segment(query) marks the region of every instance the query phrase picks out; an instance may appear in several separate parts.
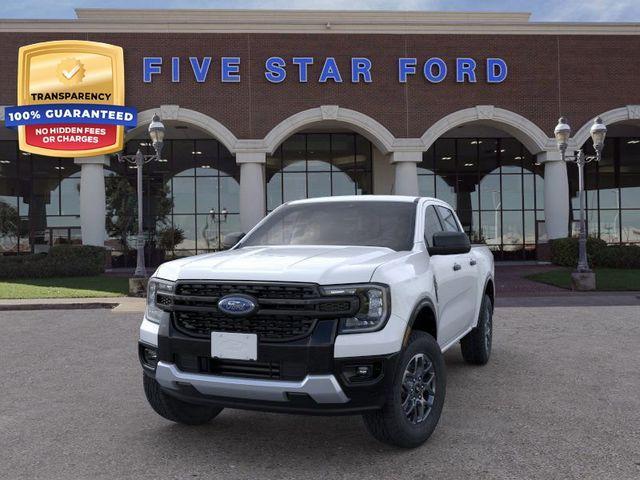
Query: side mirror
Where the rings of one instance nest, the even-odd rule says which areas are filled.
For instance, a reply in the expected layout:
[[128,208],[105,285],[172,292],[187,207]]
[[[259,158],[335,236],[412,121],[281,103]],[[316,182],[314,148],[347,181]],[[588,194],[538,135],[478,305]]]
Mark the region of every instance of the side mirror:
[[463,232],[437,232],[433,234],[432,242],[432,246],[428,248],[429,255],[443,255],[469,253],[471,246],[468,236]]
[[223,250],[229,249],[236,245],[246,234],[242,232],[234,232],[228,234],[223,237],[222,246]]

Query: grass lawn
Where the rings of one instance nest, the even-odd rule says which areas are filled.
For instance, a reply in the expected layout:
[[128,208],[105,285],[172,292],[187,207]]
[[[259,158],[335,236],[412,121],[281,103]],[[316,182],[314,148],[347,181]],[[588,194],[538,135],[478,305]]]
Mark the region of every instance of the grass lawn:
[[89,277],[77,277],[30,279],[0,280],[0,299],[25,299],[48,298],[81,298],[126,296],[128,292],[128,278],[107,276],[93,276]]
[[[594,270],[596,274],[596,289],[602,291],[633,291],[640,290],[640,269],[612,269],[600,268]],[[568,268],[560,268],[560,269],[529,275],[525,278],[539,282],[569,289],[571,286],[571,274],[574,269]]]

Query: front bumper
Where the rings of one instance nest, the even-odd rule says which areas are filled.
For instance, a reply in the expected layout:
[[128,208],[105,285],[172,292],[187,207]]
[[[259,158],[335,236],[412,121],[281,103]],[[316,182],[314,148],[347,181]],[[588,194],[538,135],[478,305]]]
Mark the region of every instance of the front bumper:
[[331,375],[308,375],[301,381],[287,381],[255,379],[181,372],[174,364],[159,362],[156,369],[155,376],[158,383],[164,388],[179,391],[181,386],[190,386],[203,395],[273,402],[287,402],[294,396],[306,395],[319,404],[343,404],[349,401],[335,377]]
[[[187,402],[233,408],[281,412],[315,414],[355,414],[380,408],[384,405],[398,357],[397,353],[382,355],[345,358],[334,358],[334,350],[337,333],[337,320],[321,320],[309,337],[289,342],[259,342],[256,369],[263,365],[277,365],[277,374],[271,377],[249,378],[245,370],[250,370],[254,366],[228,365],[221,370],[213,368],[219,361],[210,359],[211,345],[209,339],[192,337],[184,334],[174,328],[171,321],[162,322],[157,331],[158,362],[156,368],[151,368],[142,361],[144,373],[157,380],[164,392]],[[362,380],[349,376],[354,368],[363,365],[371,366],[373,372],[370,378]],[[141,349],[154,344],[141,336]],[[242,369],[241,377],[227,372],[238,368]]]

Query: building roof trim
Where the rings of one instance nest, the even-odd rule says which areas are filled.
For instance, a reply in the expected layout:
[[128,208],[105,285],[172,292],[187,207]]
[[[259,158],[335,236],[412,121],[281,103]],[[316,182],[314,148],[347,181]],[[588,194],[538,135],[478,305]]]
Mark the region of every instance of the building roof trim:
[[60,20],[0,19],[0,31],[11,32],[48,32],[119,33],[128,32],[145,33],[246,33],[405,34],[458,34],[505,35],[640,35],[640,23],[576,23],[530,22],[530,13],[455,12],[391,11],[267,10],[154,10],[124,9],[76,9],[77,19]]

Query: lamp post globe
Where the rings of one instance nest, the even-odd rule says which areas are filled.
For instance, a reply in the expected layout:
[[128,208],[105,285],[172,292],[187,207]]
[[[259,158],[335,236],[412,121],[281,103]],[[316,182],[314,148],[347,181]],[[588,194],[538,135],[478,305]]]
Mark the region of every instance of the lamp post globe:
[[163,142],[166,130],[164,125],[161,120],[158,114],[154,114],[151,122],[148,128],[148,132],[157,156],[160,157],[160,153],[162,149]]
[[571,128],[568,123],[565,117],[561,117],[559,120],[557,125],[554,130],[554,133],[558,147],[563,156],[567,148],[571,132]]
[[594,148],[599,155],[602,151],[607,131],[607,128],[600,117],[597,117],[594,122],[590,129],[590,133],[593,143]]

